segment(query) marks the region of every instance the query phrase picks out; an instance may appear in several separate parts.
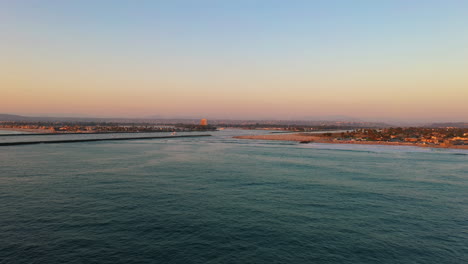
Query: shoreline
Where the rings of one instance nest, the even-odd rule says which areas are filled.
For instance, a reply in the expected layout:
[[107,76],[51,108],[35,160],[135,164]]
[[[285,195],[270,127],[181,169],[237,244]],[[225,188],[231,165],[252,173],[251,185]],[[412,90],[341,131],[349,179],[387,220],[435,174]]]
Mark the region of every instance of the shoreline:
[[1,126],[0,131],[6,131],[23,132],[34,133],[55,134],[52,132],[49,131],[51,130],[41,129],[35,129],[17,128],[6,128],[2,127]]
[[396,142],[376,141],[344,141],[328,139],[324,139],[323,137],[313,136],[308,136],[297,134],[281,135],[275,134],[277,135],[259,135],[237,136],[233,138],[239,139],[262,140],[292,141],[304,143],[315,143],[338,144],[346,144],[369,145],[377,145],[400,146],[420,147],[429,148],[436,148],[459,149],[463,149],[468,150],[468,145],[456,145],[446,146],[436,145],[432,145],[417,143]]
[[[27,132],[32,132],[30,133],[24,133],[4,134],[0,133],[0,136],[34,136],[39,135],[37,136],[58,135],[93,135],[100,134],[98,135],[107,134],[132,134],[165,133],[172,133],[172,131],[112,131],[106,132],[108,131],[102,132],[50,132],[49,130],[33,129],[26,129],[22,130],[12,129],[5,130],[0,127],[0,131],[4,130],[4,131]],[[192,132],[209,132],[207,131],[202,131],[195,130],[191,131],[175,131],[179,133],[181,132],[185,133]]]

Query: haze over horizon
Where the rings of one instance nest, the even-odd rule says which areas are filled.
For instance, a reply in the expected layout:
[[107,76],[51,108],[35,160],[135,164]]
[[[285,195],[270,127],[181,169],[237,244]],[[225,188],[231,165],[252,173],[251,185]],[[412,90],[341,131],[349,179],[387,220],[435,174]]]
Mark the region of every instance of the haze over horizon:
[[[441,123],[468,123],[467,119],[462,120],[458,119],[451,119],[435,120],[430,118],[424,119],[397,119],[389,117],[362,118],[358,118],[350,116],[341,115],[331,116],[310,116],[287,118],[263,117],[248,117],[250,118],[217,116],[195,115],[167,116],[156,115],[148,116],[112,116],[84,115],[68,113],[60,114],[33,114],[19,115],[8,113],[0,113],[0,119],[5,115],[10,116],[37,118],[54,118],[61,119],[65,118],[76,119],[109,119],[160,120],[198,120],[202,118],[206,118],[211,121],[226,121],[230,120],[235,121],[256,121],[317,121],[340,122],[356,122],[383,123],[388,125],[409,126],[415,125],[416,126]],[[11,118],[7,118],[7,120],[14,120]],[[19,122],[22,119],[18,119]]]
[[345,116],[365,120],[390,120],[432,122],[467,121],[468,79],[465,74],[468,67],[468,15],[468,1],[337,1],[237,1],[233,2],[191,1],[46,1],[14,1],[0,3],[0,28],[3,33],[0,37],[0,86],[1,96],[0,113],[36,116],[133,117],[197,117],[235,119],[304,119],[310,117]]

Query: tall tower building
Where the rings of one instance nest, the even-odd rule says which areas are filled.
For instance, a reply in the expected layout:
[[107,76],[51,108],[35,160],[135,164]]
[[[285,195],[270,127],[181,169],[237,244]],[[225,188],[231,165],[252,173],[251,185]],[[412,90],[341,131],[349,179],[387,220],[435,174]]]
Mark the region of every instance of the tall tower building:
[[200,125],[203,126],[207,126],[208,124],[207,119],[201,119],[200,121]]

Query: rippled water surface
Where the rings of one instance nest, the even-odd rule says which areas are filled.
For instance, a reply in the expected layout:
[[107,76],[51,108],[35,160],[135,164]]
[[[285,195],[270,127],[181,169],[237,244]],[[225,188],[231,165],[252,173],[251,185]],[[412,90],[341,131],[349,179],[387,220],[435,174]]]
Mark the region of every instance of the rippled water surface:
[[267,132],[237,131],[210,132],[214,137],[35,145],[0,147],[0,263],[468,263],[468,151],[401,147],[318,144],[241,140],[233,139],[232,135]]

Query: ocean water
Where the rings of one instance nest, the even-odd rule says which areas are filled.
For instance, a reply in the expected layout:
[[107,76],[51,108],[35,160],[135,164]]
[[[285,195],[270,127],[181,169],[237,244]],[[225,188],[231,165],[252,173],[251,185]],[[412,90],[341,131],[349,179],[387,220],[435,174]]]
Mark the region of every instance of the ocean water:
[[14,146],[0,147],[0,263],[439,263],[468,263],[468,151],[403,147],[318,144],[300,144],[287,142],[232,139],[233,134],[267,133],[263,131],[226,130],[212,133],[213,137]]

